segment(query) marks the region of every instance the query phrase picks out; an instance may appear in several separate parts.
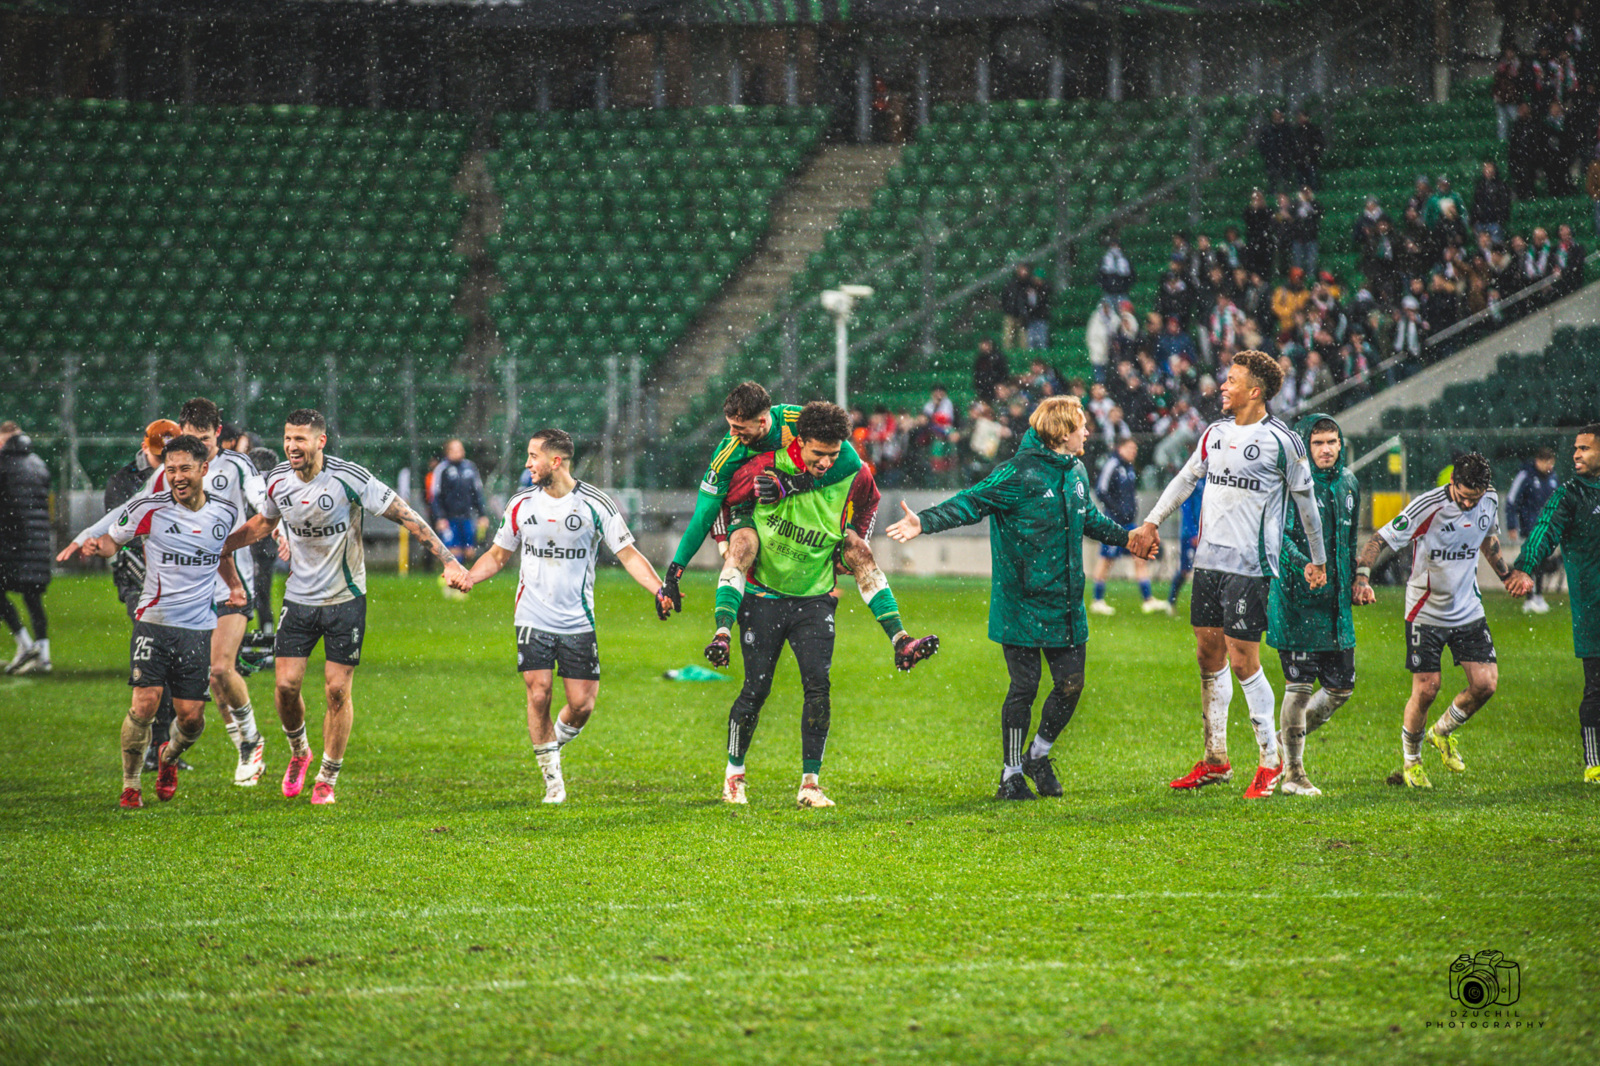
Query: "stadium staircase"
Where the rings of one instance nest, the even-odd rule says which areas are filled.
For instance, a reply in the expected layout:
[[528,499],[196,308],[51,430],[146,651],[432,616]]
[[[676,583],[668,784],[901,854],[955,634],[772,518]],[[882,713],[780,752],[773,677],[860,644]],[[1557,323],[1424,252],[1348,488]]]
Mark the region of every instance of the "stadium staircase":
[[[522,409],[590,440],[604,429],[607,412],[596,396],[610,358],[639,356],[642,376],[653,378],[662,360],[738,274],[771,224],[779,192],[819,144],[826,114],[818,107],[714,107],[710,108],[501,114],[495,122],[501,143],[488,162],[504,206],[503,224],[489,245],[503,288],[491,307],[506,354],[515,360]],[[759,299],[759,291],[746,288],[721,310],[730,317]]]
[[842,211],[864,209],[901,153],[899,146],[835,145],[822,147],[773,202],[770,228],[757,250],[717,299],[710,303],[685,336],[669,352],[656,377],[659,419],[670,426],[703,391],[706,378],[720,373],[731,351],[743,341],[788,291],[794,274],[805,266],[810,256],[823,248],[825,234],[835,226]]

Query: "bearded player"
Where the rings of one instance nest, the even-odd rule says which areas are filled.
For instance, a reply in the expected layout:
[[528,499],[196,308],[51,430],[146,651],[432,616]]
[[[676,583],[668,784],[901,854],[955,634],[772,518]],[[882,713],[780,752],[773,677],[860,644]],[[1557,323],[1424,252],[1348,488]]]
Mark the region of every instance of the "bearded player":
[[[594,577],[601,543],[611,550],[629,574],[654,597],[659,619],[669,619],[673,606],[658,575],[641,552],[612,498],[572,476],[569,468],[574,450],[571,436],[559,429],[543,429],[528,441],[526,466],[533,484],[510,498],[497,535],[469,572],[469,586],[490,579],[514,558],[521,557],[514,613],[518,662],[526,687],[528,731],[545,784],[544,803],[559,804],[566,799],[560,749],[578,736],[592,715],[598,691],[600,664],[594,617]],[[554,672],[559,665],[566,701],[552,722],[550,711]]]
[[1226,723],[1235,675],[1243,689],[1260,752],[1260,763],[1245,798],[1271,797],[1284,770],[1274,727],[1276,699],[1260,662],[1260,642],[1267,625],[1268,586],[1278,571],[1288,500],[1292,496],[1306,534],[1310,558],[1302,570],[1308,589],[1318,589],[1326,582],[1324,537],[1303,440],[1268,411],[1267,401],[1282,385],[1282,372],[1273,358],[1257,350],[1236,353],[1221,388],[1224,418],[1208,426],[1191,456],[1129,541],[1129,549],[1137,554],[1158,538],[1158,525],[1177,510],[1203,478],[1206,482],[1189,617],[1195,632],[1201,677],[1205,755],[1187,774],[1169,783],[1175,789],[1193,789],[1232,778],[1226,747]]
[[[1482,454],[1469,453],[1456,459],[1449,483],[1417,497],[1368,541],[1358,557],[1354,595],[1356,604],[1376,602],[1370,582],[1371,570],[1408,545],[1413,551],[1412,569],[1406,585],[1406,662],[1414,682],[1402,719],[1403,767],[1390,776],[1389,783],[1424,789],[1432,787],[1420,760],[1423,740],[1437,750],[1446,769],[1457,773],[1465,770],[1454,732],[1486,704],[1498,687],[1497,654],[1483,607],[1477,576],[1480,552],[1509,591],[1514,587],[1513,570],[1502,558],[1498,530],[1499,500],[1492,487],[1492,469]],[[1430,729],[1425,716],[1442,686],[1442,654],[1447,646],[1468,683]]]
[[284,605],[274,640],[276,708],[292,754],[281,786],[286,797],[295,798],[303,791],[312,753],[306,736],[305,707],[301,692],[309,656],[319,641],[324,645],[326,706],[323,733],[323,755],[310,800],[314,805],[332,804],[353,720],[352,683],[367,626],[363,529],[365,512],[398,522],[440,559],[447,583],[464,591],[469,584],[466,570],[406,502],[362,467],[326,454],[326,421],[319,411],[301,408],[288,414],[283,436],[286,460],[267,476],[267,493],[258,513],[227,541],[230,552],[268,536],[282,522],[290,531],[291,572],[284,592]]
[[[696,508],[667,572],[666,587],[676,609],[681,609],[680,577],[708,534],[727,521],[727,497],[737,471],[755,457],[779,451],[793,442],[801,407],[773,404],[765,388],[752,381],[735,386],[724,402],[723,414],[730,430],[717,447],[700,484]],[[842,571],[853,575],[862,598],[893,644],[896,668],[906,672],[938,650],[938,637],[933,635],[913,639],[905,630],[888,580],[879,569],[866,538],[849,529],[838,560]],[[760,542],[752,530],[728,528],[724,559],[716,590],[714,638],[704,651],[712,665],[725,668],[730,662],[730,633],[745,593],[745,576],[755,561]],[[768,466],[755,488],[758,501],[777,505],[790,495],[836,486],[855,477],[863,464],[846,436],[835,462],[817,476],[804,469],[790,473]]]

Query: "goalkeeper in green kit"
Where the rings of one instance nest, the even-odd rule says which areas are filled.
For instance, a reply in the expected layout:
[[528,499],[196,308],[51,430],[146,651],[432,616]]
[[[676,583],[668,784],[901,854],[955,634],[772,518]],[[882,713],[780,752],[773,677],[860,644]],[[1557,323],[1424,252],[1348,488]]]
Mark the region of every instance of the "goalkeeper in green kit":
[[[730,391],[722,409],[730,431],[716,447],[699,487],[695,511],[666,572],[665,589],[674,606],[681,611],[680,577],[708,534],[726,539],[724,563],[718,579],[716,599],[716,633],[704,653],[713,666],[724,667],[730,663],[731,628],[744,595],[745,575],[756,561],[760,543],[753,531],[727,527],[727,501],[732,485],[745,466],[759,457],[787,448],[794,442],[802,407],[773,404],[764,386],[746,381]],[[862,597],[894,645],[896,667],[906,672],[938,650],[938,637],[931,635],[915,639],[904,630],[889,583],[876,563],[867,538],[847,529],[838,556],[840,570],[853,574]],[[802,469],[791,472],[763,463],[764,478],[753,485],[754,501],[778,504],[791,496],[850,482],[864,467],[850,442],[848,424],[835,462],[819,475]]]
[[[731,515],[730,535],[747,529],[758,539],[759,551],[745,576],[745,591],[737,607],[745,682],[729,713],[727,766],[722,799],[729,803],[746,803],[745,759],[785,643],[793,650],[802,681],[802,779],[796,802],[802,807],[833,807],[820,787],[819,776],[831,719],[830,676],[835,634],[836,564],[849,531],[866,540],[870,537],[880,498],[869,468],[860,465],[849,477],[826,484],[826,477],[849,448],[849,416],[836,405],[819,401],[807,405],[793,421],[793,439],[782,449],[756,457],[735,472],[727,497]],[[813,488],[767,503],[758,496],[757,481],[803,474],[815,480]],[[719,628],[730,623],[719,590]]]

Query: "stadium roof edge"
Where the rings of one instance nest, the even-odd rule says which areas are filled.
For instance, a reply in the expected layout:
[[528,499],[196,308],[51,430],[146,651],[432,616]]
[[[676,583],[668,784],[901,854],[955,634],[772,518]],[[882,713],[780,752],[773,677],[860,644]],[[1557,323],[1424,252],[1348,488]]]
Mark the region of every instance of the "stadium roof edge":
[[302,12],[340,10],[369,15],[384,11],[439,15],[468,21],[568,29],[645,26],[923,23],[1046,17],[1054,13],[1138,17],[1175,17],[1306,6],[1311,0],[245,0],[229,4],[221,11],[213,0],[0,0],[0,12],[88,17],[155,15],[174,17],[257,19]]

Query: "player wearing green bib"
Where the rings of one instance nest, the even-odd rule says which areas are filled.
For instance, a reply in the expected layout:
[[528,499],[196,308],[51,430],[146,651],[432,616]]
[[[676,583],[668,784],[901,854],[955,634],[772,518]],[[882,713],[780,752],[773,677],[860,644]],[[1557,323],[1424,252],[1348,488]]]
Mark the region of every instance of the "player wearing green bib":
[[[736,473],[727,498],[732,514],[730,530],[752,530],[760,548],[746,575],[748,592],[737,609],[745,677],[741,692],[730,709],[724,802],[746,803],[744,762],[784,644],[794,652],[802,683],[802,779],[797,801],[801,807],[833,807],[818,781],[831,718],[830,674],[835,632],[835,563],[849,530],[868,540],[880,498],[869,468],[859,467],[849,479],[820,484],[848,446],[849,416],[838,406],[820,401],[806,405],[794,423],[795,438],[785,448],[758,457]],[[772,475],[790,477],[806,473],[819,483],[809,490],[769,503],[757,496],[757,479]]]
[[[680,577],[708,534],[726,538],[724,563],[717,584],[715,617],[717,629],[705,655],[718,668],[729,665],[731,630],[744,594],[745,575],[756,561],[759,542],[753,532],[719,528],[726,519],[728,494],[739,472],[753,459],[786,449],[795,439],[795,430],[802,408],[792,405],[773,405],[765,388],[754,382],[744,382],[730,392],[722,409],[730,431],[716,448],[700,484],[696,507],[666,574],[665,588],[677,609],[681,609]],[[887,579],[878,567],[867,539],[847,530],[839,555],[840,566],[855,576],[859,592],[894,645],[896,667],[906,671],[938,650],[937,637],[912,638],[905,630]],[[754,486],[755,499],[775,504],[795,495],[848,483],[863,469],[861,460],[845,435],[836,463],[818,476],[803,470],[791,472],[764,465],[767,476]]]

